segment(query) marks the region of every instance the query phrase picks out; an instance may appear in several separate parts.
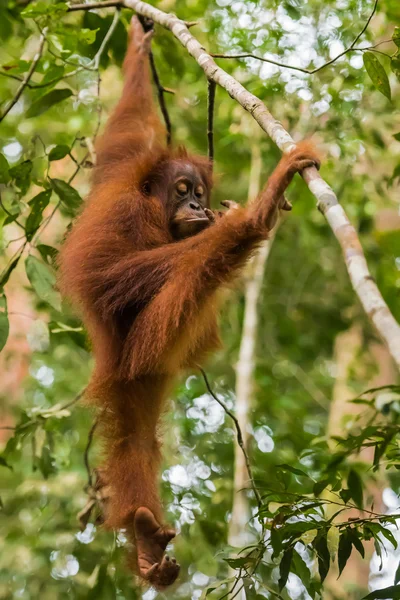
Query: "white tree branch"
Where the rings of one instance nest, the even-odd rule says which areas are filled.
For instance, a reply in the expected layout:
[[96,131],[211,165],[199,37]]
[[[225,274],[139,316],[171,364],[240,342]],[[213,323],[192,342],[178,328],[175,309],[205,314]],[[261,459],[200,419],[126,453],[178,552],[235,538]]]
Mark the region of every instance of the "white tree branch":
[[[360,300],[366,313],[372,321],[381,337],[385,342],[398,367],[400,368],[400,326],[393,317],[371,275],[356,231],[329,185],[323,180],[316,169],[312,167],[303,171],[302,175],[309,188],[317,200],[317,206],[325,217],[341,246],[352,285]],[[236,80],[215,63],[213,59],[190,32],[185,22],[181,20],[173,14],[168,14],[140,0],[122,0],[121,4],[132,9],[141,15],[149,17],[162,26],[170,30],[177,39],[197,62],[209,80],[213,81],[226,90],[244,109],[248,111],[283,153],[288,152],[295,146],[295,142],[279,121],[274,118],[260,99],[248,91]],[[86,4],[84,9],[88,9],[90,5]]]

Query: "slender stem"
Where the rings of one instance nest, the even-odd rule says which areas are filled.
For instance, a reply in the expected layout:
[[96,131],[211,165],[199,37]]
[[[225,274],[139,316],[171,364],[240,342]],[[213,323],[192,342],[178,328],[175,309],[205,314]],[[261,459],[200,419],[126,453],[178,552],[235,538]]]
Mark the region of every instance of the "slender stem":
[[150,65],[152,72],[154,83],[156,87],[160,107],[164,120],[166,128],[167,134],[167,145],[170,146],[172,137],[172,127],[168,111],[166,104],[164,95],[166,92],[170,92],[170,90],[166,90],[163,86],[160,81],[155,62],[154,56],[152,50],[149,54]]
[[114,14],[113,20],[101,44],[99,49],[96,54],[92,62],[94,70],[98,70],[101,58],[107,45],[113,34],[117,26],[119,19],[119,10],[116,10]]
[[363,48],[354,48],[355,45],[367,29],[376,11],[379,0],[375,0],[373,9],[361,31],[357,35],[350,46],[328,61],[320,66],[313,69],[308,69],[286,64],[275,60],[258,56],[252,53],[245,52],[233,55],[217,54],[215,53],[210,55],[214,58],[236,59],[243,58],[252,58],[264,62],[269,63],[282,68],[285,68],[311,75],[318,72],[337,61],[341,57],[350,52],[372,50],[384,41],[374,46]]
[[67,12],[71,12],[83,10],[88,10],[104,8],[109,7],[122,7],[124,3],[122,0],[106,0],[102,2],[96,2],[88,4],[72,4],[67,10]]
[[378,3],[378,0],[375,0],[374,4],[373,9],[363,28],[353,41],[350,47],[350,48],[354,48],[355,45],[367,29],[376,11]]
[[94,434],[98,424],[97,418],[93,423],[89,431],[87,443],[84,454],[84,463],[86,468],[88,480],[88,485],[90,489],[93,483],[92,476],[92,472],[90,467],[89,458],[89,454],[90,450],[93,440]]
[[261,508],[262,504],[262,498],[256,486],[252,472],[252,470],[248,455],[244,444],[243,437],[239,422],[236,416],[218,396],[213,392],[206,374],[202,367],[198,366],[198,368],[202,375],[208,392],[224,410],[227,415],[231,418],[235,426],[238,444],[242,451],[245,459],[246,467],[251,484],[254,495],[257,501],[258,507]]
[[208,118],[207,127],[208,149],[208,156],[211,163],[213,163],[214,159],[214,110],[215,102],[216,84],[213,80],[208,80]]
[[86,391],[86,388],[85,388],[80,392],[79,392],[75,398],[71,401],[62,406],[60,410],[65,410],[77,403],[84,395]]
[[24,230],[25,230],[24,226],[12,215],[4,205],[0,193],[0,206],[3,211],[13,220],[12,222],[16,223],[18,226]]
[[46,26],[43,30],[39,40],[39,44],[37,52],[32,62],[28,71],[24,77],[14,96],[8,105],[3,113],[0,117],[0,122],[5,118],[18,101],[26,87],[27,87],[32,76],[35,70],[42,55],[46,38],[48,28]]

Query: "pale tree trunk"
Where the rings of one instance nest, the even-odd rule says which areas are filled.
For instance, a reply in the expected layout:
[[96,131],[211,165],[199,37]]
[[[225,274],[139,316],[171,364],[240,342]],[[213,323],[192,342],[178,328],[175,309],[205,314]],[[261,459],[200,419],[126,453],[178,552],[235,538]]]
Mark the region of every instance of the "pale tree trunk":
[[[238,361],[236,367],[236,400],[235,411],[242,433],[244,444],[247,449],[250,429],[250,411],[253,394],[254,374],[256,362],[256,348],[258,321],[258,303],[261,291],[265,266],[273,240],[275,235],[271,235],[270,239],[263,244],[249,264],[245,276],[245,305],[242,334]],[[233,494],[232,514],[229,526],[228,539],[229,545],[240,548],[249,543],[251,539],[247,524],[251,516],[248,494],[249,484],[249,478],[244,455],[239,445],[235,443]],[[248,193],[248,201],[253,200],[259,193],[262,164],[260,148],[257,138],[252,147],[251,168]],[[246,598],[245,587],[236,597],[242,600]]]

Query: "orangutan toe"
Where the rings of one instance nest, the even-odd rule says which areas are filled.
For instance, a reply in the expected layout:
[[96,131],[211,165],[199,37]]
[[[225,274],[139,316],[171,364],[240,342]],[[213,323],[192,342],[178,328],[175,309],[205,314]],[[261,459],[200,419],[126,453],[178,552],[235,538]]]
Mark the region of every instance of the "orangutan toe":
[[159,589],[165,588],[173,584],[176,580],[179,574],[180,566],[173,557],[173,560],[167,555],[165,555],[160,564],[158,563],[149,570],[145,579],[155,587]]
[[137,553],[137,560],[139,575],[146,581],[157,588],[161,589],[170,585],[175,581],[179,573],[180,568],[175,559],[171,559],[168,555],[164,555],[165,548],[171,540],[176,535],[173,529],[165,526],[161,526],[151,511],[145,507],[141,507],[135,511],[134,524]]

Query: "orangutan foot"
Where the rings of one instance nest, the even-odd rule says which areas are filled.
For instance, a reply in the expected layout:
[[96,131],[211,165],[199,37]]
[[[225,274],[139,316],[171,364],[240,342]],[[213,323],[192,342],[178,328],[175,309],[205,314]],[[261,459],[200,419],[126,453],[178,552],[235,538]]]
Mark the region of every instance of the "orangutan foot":
[[163,554],[167,545],[176,535],[174,530],[165,526],[160,525],[151,511],[145,507],[141,507],[136,510],[134,518],[134,526],[139,574],[147,582],[159,589],[164,588],[174,583],[179,574],[180,566],[175,559]]

